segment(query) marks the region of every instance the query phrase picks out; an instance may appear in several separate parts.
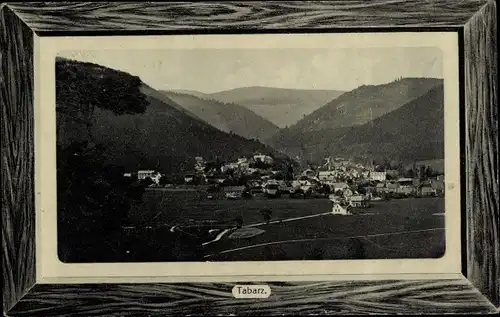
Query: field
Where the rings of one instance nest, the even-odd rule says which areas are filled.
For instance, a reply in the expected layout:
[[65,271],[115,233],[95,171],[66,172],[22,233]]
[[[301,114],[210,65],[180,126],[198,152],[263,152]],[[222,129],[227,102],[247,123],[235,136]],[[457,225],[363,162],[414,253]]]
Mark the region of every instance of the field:
[[[194,242],[184,245],[175,245],[176,252],[192,256],[177,258],[173,255],[153,257],[149,254],[147,260],[164,259],[216,261],[295,260],[340,259],[426,258],[439,258],[445,253],[444,228],[444,198],[412,198],[373,203],[371,209],[354,209],[354,216],[335,216],[330,214],[332,203],[327,199],[295,199],[283,198],[273,199],[257,198],[245,200],[208,199],[206,193],[195,191],[153,191],[145,194],[143,203],[130,212],[131,232],[147,232],[156,231],[162,227],[165,231],[185,233],[184,237],[194,237]],[[252,237],[231,238],[231,233],[237,232],[235,219],[241,217],[243,229],[256,228],[265,231]],[[271,220],[267,223],[259,211],[265,208],[271,209]],[[175,252],[164,247],[160,241],[149,240],[145,244],[153,244],[168,253]],[[149,239],[166,241],[167,237],[161,237],[157,234],[147,233]],[[196,253],[186,249],[191,247],[196,248]],[[134,260],[140,261],[140,255],[136,254]],[[184,239],[176,234],[176,239]],[[145,241],[144,233],[140,240]]]

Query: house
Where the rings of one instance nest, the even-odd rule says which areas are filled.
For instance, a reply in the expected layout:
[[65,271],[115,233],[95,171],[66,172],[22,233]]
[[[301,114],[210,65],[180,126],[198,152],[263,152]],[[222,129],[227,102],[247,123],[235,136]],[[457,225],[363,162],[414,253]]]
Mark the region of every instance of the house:
[[390,183],[386,183],[386,186],[384,190],[385,193],[395,193],[397,192],[399,187],[399,183],[395,182],[388,182]]
[[421,196],[436,196],[437,194],[437,190],[431,186],[426,184],[427,185],[423,185],[418,188],[418,194]]
[[245,171],[247,174],[251,174],[255,173],[259,171],[259,169],[255,168],[247,168],[249,169],[245,169]]
[[397,170],[386,170],[386,176],[389,176],[393,178],[393,179],[398,177],[399,175],[399,171]]
[[328,179],[330,180],[324,180],[319,182],[324,185],[328,185],[332,190],[334,188],[334,184],[338,183],[336,179]]
[[384,193],[388,192],[388,187],[387,189],[386,183],[379,183],[375,185],[375,192],[381,194],[379,193]]
[[297,180],[293,181],[299,184],[300,185],[305,185],[310,184],[310,180],[309,177],[305,176],[300,176]]
[[141,180],[145,179],[149,177],[151,178],[155,175],[156,171],[154,170],[139,170],[137,173],[138,179]]
[[302,176],[310,177],[314,177],[316,176],[316,172],[315,171],[311,169],[308,169],[302,172]]
[[370,171],[369,174],[368,178],[373,181],[385,181],[386,179],[386,172],[382,172]]
[[143,180],[149,178],[155,183],[158,184],[162,174],[154,170],[139,170],[137,173],[138,180]]
[[414,184],[413,179],[399,179],[397,183],[398,183],[399,186],[397,187],[396,192],[397,193],[408,195],[415,194],[417,190]]
[[360,174],[358,171],[359,170],[353,169],[349,169],[347,173],[349,173],[347,174],[354,178],[358,178]]
[[238,164],[242,164],[249,163],[249,160],[245,157],[241,157],[240,159],[239,157],[236,163]]
[[336,176],[334,171],[319,171],[318,174],[318,178],[321,182],[323,180],[327,180]]
[[184,181],[185,183],[189,183],[193,182],[194,178],[194,175],[185,175],[184,177]]
[[198,156],[196,157],[195,158],[195,164],[201,165],[205,165],[206,163],[204,159],[202,158],[204,157]]
[[226,186],[221,188],[224,193],[234,193],[232,192],[242,193],[244,190],[245,192],[245,186]]
[[444,181],[439,179],[434,180],[433,178],[431,181],[431,187],[435,189],[437,194],[440,194],[444,193]]
[[195,162],[194,169],[198,172],[203,172],[205,170],[206,164],[205,159],[204,161],[203,157],[197,156],[199,157],[195,157]]
[[328,197],[329,200],[335,203],[339,203],[343,198],[340,197],[335,195],[336,194],[330,194]]
[[364,187],[364,188],[367,194],[372,195],[370,194],[377,193],[376,187],[374,186],[368,186]]
[[226,173],[227,171],[234,170],[238,169],[239,165],[237,163],[233,162],[229,163],[228,163],[222,166],[221,167],[221,171],[222,173]]
[[351,206],[345,203],[341,202],[334,202],[333,204],[332,211],[331,213],[335,215],[352,215],[351,210]]
[[226,187],[222,187],[222,191],[223,191],[226,198],[231,199],[237,199],[242,198],[243,193],[245,190],[245,186],[228,186]]
[[267,164],[272,164],[274,160],[273,159],[273,158],[267,155],[261,154],[257,154],[253,156],[253,159],[256,161],[260,161]]
[[336,182],[338,183],[334,183],[331,185],[332,189],[334,192],[341,191],[343,192],[346,188],[349,188],[349,185],[347,183],[343,182]]
[[366,208],[370,206],[370,204],[369,200],[367,196],[359,195],[354,195],[347,198],[347,199],[350,205],[351,206],[357,208]]
[[215,182],[219,184],[223,184],[226,180],[228,178],[224,177],[217,177],[216,179],[215,177]]
[[352,196],[354,194],[352,190],[349,188],[345,188],[343,191],[343,196],[346,197]]

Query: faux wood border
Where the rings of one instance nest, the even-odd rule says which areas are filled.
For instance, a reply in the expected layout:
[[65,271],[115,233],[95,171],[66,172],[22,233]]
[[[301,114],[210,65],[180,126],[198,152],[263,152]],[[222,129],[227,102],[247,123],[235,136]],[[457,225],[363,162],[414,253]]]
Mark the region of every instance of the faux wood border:
[[[499,187],[498,169],[497,54],[496,4],[494,0],[465,1],[387,0],[364,1],[350,0],[346,1],[312,2],[145,3],[21,3],[1,5],[0,36],[2,75],[0,83],[2,112],[1,122],[2,158],[2,277],[4,314],[9,316],[34,315],[133,315],[242,314],[263,315],[270,314],[431,313],[499,313],[500,298]],[[340,32],[355,29],[360,31],[384,28],[406,30],[414,28],[452,29],[463,34],[463,56],[465,83],[465,139],[467,263],[466,277],[460,280],[364,281],[289,283],[270,283],[274,295],[265,300],[237,300],[231,297],[230,290],[233,284],[214,283],[192,284],[146,284],[52,285],[36,284],[35,265],[33,107],[33,36],[84,35],[98,35],[109,32],[128,34],[164,34],[180,32],[202,33],[211,32],[229,33],[242,32]]]

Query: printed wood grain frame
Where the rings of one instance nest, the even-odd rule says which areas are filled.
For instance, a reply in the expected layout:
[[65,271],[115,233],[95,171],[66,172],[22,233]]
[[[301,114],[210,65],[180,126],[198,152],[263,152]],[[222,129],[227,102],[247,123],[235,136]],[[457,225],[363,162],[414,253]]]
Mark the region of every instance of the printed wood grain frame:
[[[289,2],[123,3],[10,3],[1,5],[1,76],[2,206],[2,281],[4,316],[101,315],[231,315],[343,314],[366,313],[396,314],[471,313],[498,313],[500,302],[500,251],[498,147],[497,29],[496,2],[492,0],[406,0]],[[345,281],[334,282],[269,283],[274,294],[266,300],[233,299],[231,293],[232,283],[131,284],[64,285],[36,284],[35,253],[33,61],[34,36],[136,34],[211,33],[346,32],[424,30],[454,30],[461,35],[462,91],[462,149],[465,245],[463,278],[455,280]]]

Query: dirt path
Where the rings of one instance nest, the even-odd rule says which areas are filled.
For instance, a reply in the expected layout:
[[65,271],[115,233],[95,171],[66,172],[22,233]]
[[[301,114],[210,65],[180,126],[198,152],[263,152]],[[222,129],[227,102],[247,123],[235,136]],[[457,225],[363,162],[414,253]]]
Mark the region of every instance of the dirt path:
[[298,217],[292,218],[283,219],[279,220],[271,221],[268,223],[264,222],[252,224],[250,224],[242,227],[255,227],[264,225],[269,224],[274,224],[283,222],[287,222],[305,219],[307,218],[311,218],[320,216],[329,215],[331,214],[331,212],[327,212],[325,213],[317,214],[305,216]]
[[[256,227],[268,224],[273,224],[285,222],[295,221],[303,219],[310,218],[327,215],[332,214],[330,212],[318,214],[292,218],[283,219],[279,220],[271,221],[268,223],[264,222],[251,224],[243,226],[241,227],[245,228]],[[234,227],[233,228],[227,229],[218,234],[214,240],[209,241],[202,244],[204,246],[218,241],[228,232],[238,228]]]
[[209,241],[202,244],[204,246],[218,241],[228,232],[234,228],[230,228],[232,229],[226,229],[218,234],[214,240]]

